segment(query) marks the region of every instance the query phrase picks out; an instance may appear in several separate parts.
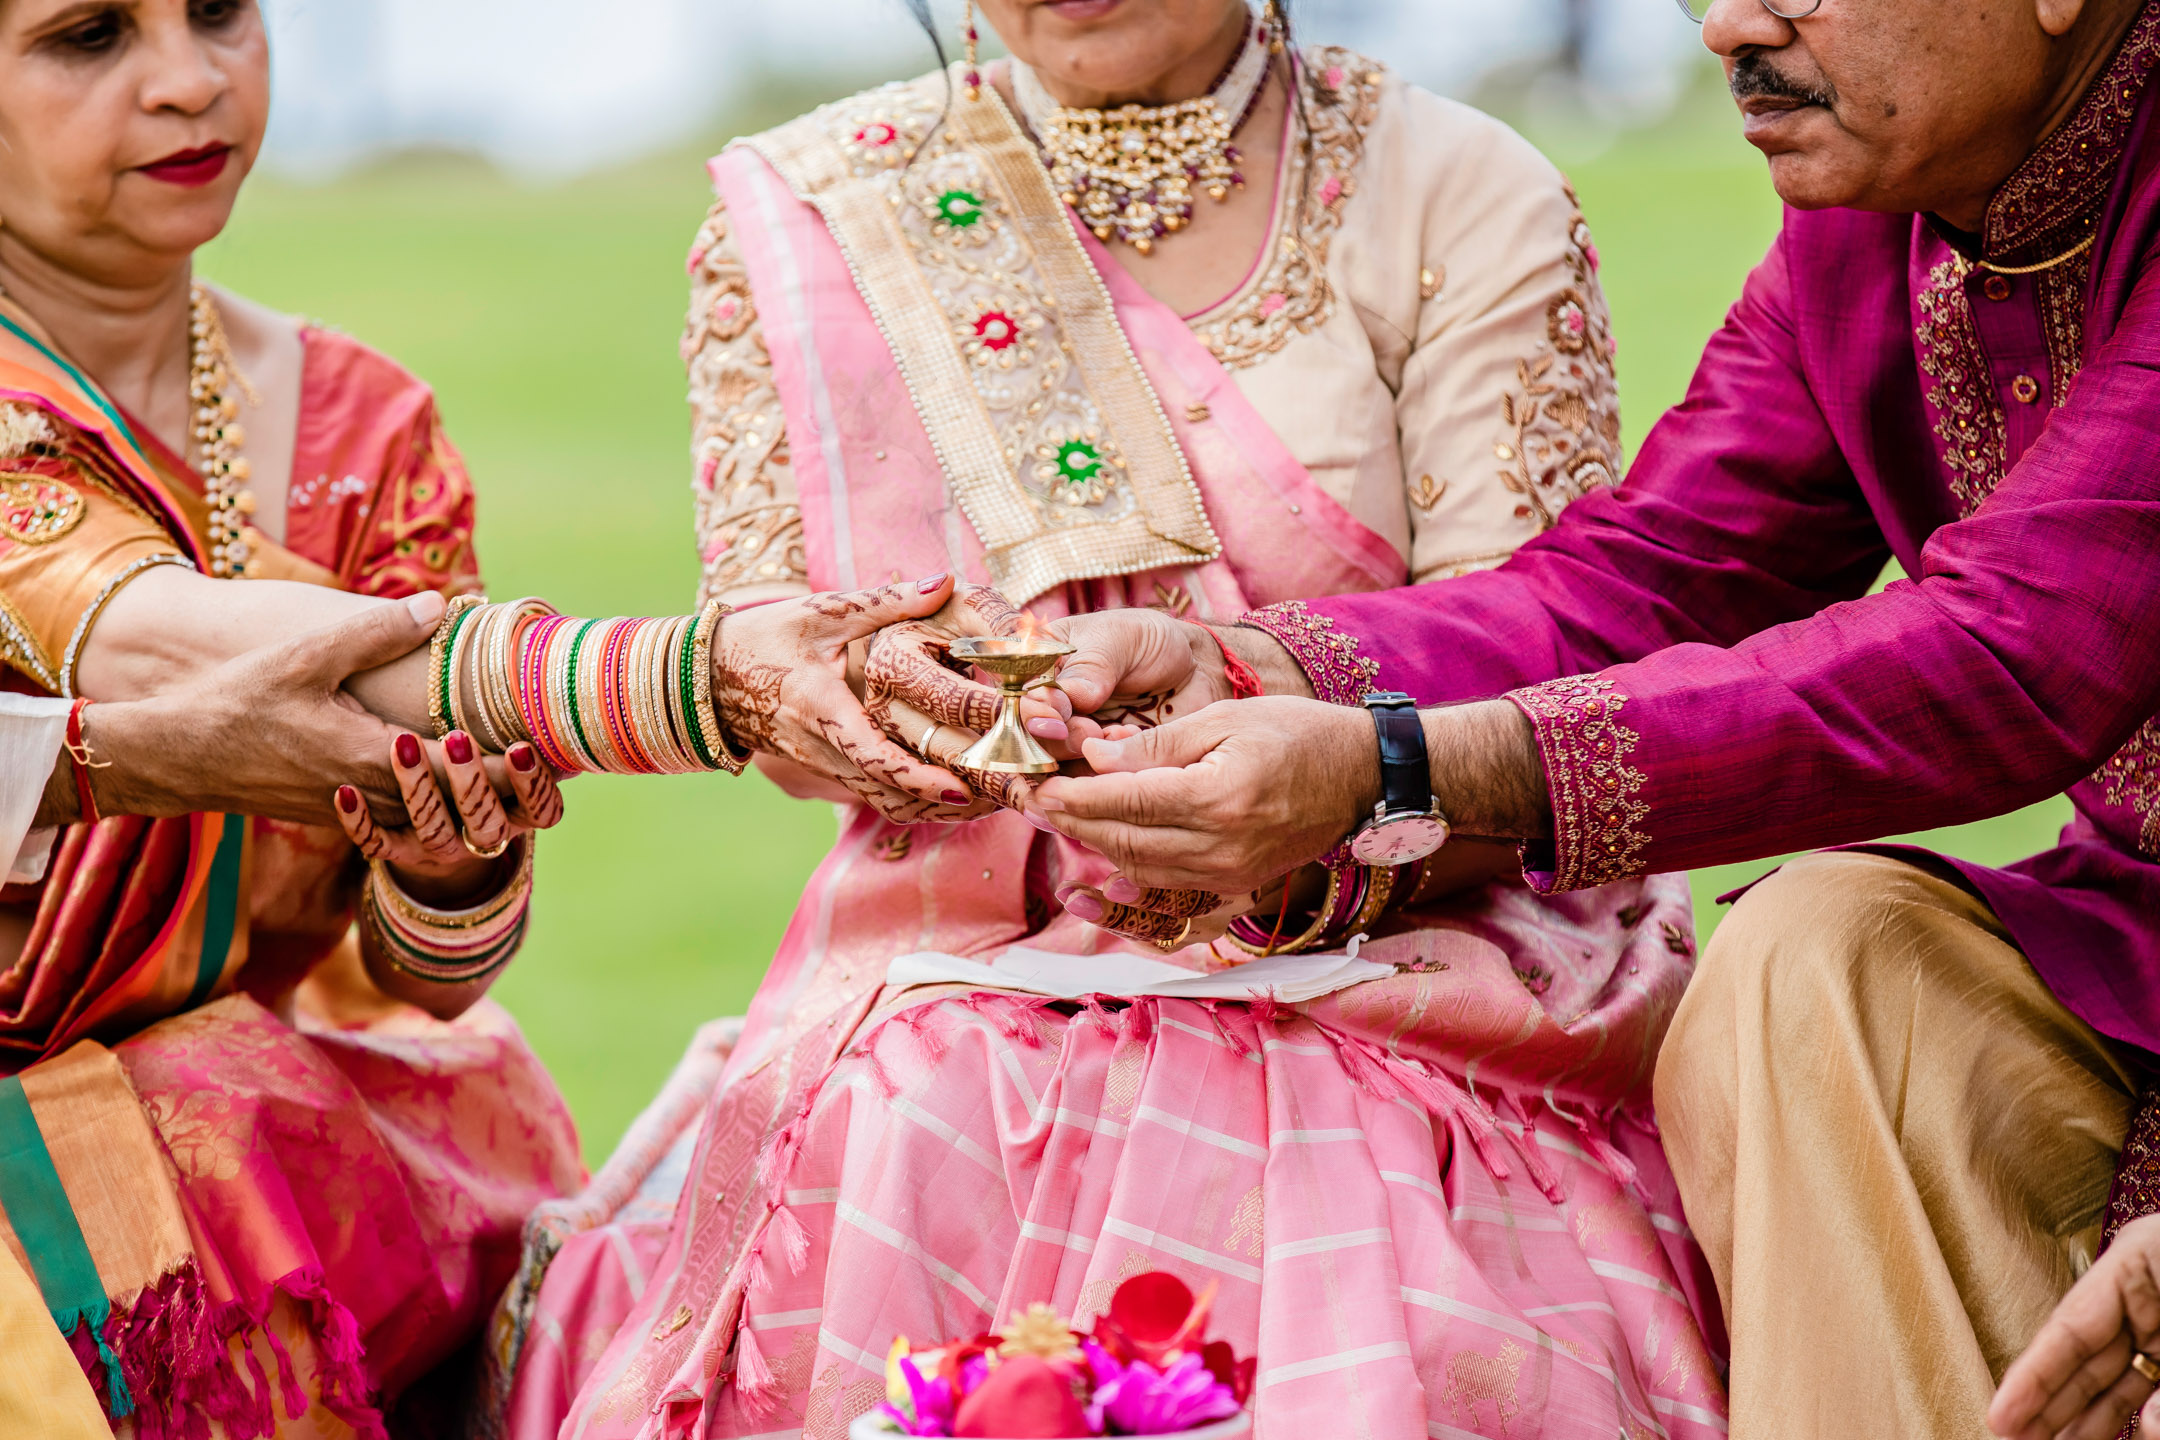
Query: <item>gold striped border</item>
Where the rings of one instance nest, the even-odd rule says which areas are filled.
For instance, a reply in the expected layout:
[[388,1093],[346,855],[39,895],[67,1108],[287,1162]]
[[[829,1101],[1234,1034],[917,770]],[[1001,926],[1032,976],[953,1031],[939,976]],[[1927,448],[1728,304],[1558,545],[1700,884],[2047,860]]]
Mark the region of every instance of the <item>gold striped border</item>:
[[858,178],[818,112],[749,141],[795,195],[819,210],[892,354],[956,499],[985,547],[992,579],[1017,604],[1064,583],[1207,561],[1222,550],[1181,447],[1119,324],[1107,289],[1078,239],[1033,150],[993,90],[970,103],[956,75],[915,82],[925,100],[935,100],[942,81],[953,86],[946,136],[975,150],[1004,196],[1005,208],[1028,246],[1053,308],[1045,318],[1061,330],[1133,490],[1137,511],[1114,521],[1055,525],[1004,458],[1002,442],[878,178]]

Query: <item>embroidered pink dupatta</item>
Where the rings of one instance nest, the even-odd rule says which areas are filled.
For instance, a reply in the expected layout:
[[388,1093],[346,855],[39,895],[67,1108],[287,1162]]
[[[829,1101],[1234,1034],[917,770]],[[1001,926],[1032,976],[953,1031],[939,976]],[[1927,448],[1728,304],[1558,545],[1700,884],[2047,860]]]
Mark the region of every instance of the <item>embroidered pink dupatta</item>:
[[[1716,1367],[1688,1302],[1711,1294],[1646,1118],[1649,1069],[1690,962],[1684,888],[1649,882],[1637,907],[1553,904],[1503,886],[1427,914],[1366,950],[1404,973],[1304,1007],[1244,1007],[1147,1000],[1065,1014],[1016,995],[883,988],[889,961],[920,949],[988,959],[1013,943],[1079,954],[1123,944],[1066,917],[1050,898],[1060,883],[1104,878],[1108,863],[1009,814],[964,826],[899,829],[858,808],[811,881],[709,1102],[665,1241],[656,1230],[572,1237],[549,1270],[509,1417],[520,1440],[732,1435],[836,1436],[883,1395],[883,1352],[897,1331],[923,1341],[974,1333],[1033,1300],[1089,1314],[1122,1276],[1159,1266],[1219,1284],[1217,1330],[1259,1361],[1262,1434],[1310,1435],[1351,1414],[1377,1433],[1516,1434],[1570,1416],[1609,1434],[1711,1434],[1723,1429]],[[813,585],[836,589],[941,571],[988,582],[991,568],[841,242],[756,150],[737,146],[712,165],[742,247],[786,416]],[[1402,557],[1323,492],[1187,326],[1081,236],[1198,487],[1221,554],[1182,565],[1060,585],[1031,599],[1038,615],[1156,603],[1224,622],[1259,604],[1402,584]],[[580,1357],[613,1329],[596,1363]]]

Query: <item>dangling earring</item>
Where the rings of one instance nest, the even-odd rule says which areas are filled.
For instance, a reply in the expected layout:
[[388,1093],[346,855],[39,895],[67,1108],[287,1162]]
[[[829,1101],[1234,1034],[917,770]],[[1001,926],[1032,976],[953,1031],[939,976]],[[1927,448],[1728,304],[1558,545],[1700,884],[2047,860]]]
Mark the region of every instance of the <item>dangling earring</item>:
[[1269,46],[1271,54],[1280,55],[1284,52],[1287,29],[1278,0],[1266,0],[1263,12],[1262,25],[1270,34]]
[[978,62],[978,31],[975,21],[973,0],[964,0],[964,52],[966,69],[965,80],[969,101],[978,101],[980,97],[982,79]]

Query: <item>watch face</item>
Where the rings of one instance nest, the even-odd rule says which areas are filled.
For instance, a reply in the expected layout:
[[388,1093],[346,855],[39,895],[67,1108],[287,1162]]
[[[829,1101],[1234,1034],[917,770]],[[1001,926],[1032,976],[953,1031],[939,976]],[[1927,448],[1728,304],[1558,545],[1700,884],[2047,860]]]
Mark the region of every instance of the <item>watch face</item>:
[[1436,815],[1390,815],[1357,832],[1350,843],[1351,854],[1361,863],[1377,866],[1395,866],[1409,863],[1434,853],[1447,841],[1450,832],[1447,822]]

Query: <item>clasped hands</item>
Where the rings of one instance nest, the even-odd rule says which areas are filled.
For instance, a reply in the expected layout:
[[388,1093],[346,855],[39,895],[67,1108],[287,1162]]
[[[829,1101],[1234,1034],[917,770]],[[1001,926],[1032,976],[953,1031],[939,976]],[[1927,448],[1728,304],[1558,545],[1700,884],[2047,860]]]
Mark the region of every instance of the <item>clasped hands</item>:
[[[1023,724],[1062,766],[1059,775],[1038,780],[965,770],[958,759],[997,717],[998,693],[949,657],[950,643],[966,635],[1013,635],[1022,629],[1022,615],[993,589],[963,585],[936,614],[882,629],[863,646],[859,686],[867,712],[890,740],[966,783],[971,803],[890,816],[899,820],[960,820],[1000,805],[1106,856],[1119,871],[1100,887],[1067,885],[1058,898],[1077,917],[1127,937],[1169,943],[1210,941],[1246,909],[1281,902],[1286,878],[1336,845],[1372,807],[1380,785],[1371,721],[1360,711],[1315,702],[1302,672],[1261,631],[1212,631],[1145,608],[1102,612],[1052,622],[1046,634],[1075,647],[1052,686],[1022,701]],[[1227,706],[1232,690],[1218,634],[1261,670],[1268,694]]]

